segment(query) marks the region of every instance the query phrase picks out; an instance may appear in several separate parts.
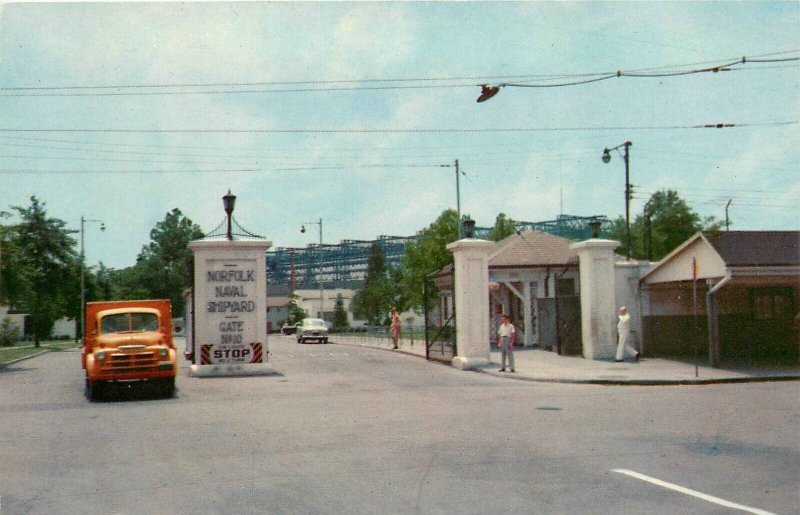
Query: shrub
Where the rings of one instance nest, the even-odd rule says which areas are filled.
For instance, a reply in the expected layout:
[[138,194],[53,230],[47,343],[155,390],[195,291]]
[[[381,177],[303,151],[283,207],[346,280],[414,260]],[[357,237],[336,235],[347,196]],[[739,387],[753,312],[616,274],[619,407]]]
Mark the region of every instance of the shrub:
[[14,346],[20,339],[20,328],[9,318],[4,318],[0,326],[0,346]]

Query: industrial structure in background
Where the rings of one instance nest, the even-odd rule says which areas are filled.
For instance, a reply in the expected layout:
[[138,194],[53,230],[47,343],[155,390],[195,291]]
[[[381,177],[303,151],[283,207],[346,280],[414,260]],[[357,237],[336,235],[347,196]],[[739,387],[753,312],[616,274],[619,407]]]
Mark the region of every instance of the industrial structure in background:
[[[399,266],[402,260],[406,245],[414,242],[417,236],[389,236],[383,235],[374,240],[343,240],[338,244],[310,244],[304,248],[279,247],[267,252],[267,267],[268,283],[272,291],[284,293],[299,290],[319,289],[321,280],[326,289],[359,289],[366,278],[371,245],[377,244],[382,247],[386,257],[387,268]],[[600,222],[604,232],[610,227],[611,221],[603,215],[587,216],[559,215],[555,220],[536,222],[514,222],[518,231],[536,230],[576,241],[591,238],[590,222]],[[492,227],[475,227],[475,238],[487,239]]]

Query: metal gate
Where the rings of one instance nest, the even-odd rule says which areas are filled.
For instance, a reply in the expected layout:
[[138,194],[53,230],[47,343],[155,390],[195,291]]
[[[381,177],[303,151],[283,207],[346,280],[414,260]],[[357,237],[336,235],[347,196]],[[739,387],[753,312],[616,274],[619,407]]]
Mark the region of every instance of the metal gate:
[[580,355],[582,351],[581,324],[581,309],[579,296],[562,296],[555,298],[539,298],[535,300],[538,312],[539,334],[539,340],[540,346],[551,349],[561,355]]
[[423,291],[424,298],[426,359],[431,360],[451,363],[456,354],[456,315],[453,301],[454,297],[453,292],[439,292],[430,279],[426,278]]

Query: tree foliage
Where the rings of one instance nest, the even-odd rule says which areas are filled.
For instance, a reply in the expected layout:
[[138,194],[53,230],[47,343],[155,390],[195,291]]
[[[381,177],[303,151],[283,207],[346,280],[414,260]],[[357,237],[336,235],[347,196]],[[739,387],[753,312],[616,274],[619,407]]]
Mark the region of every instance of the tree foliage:
[[419,233],[417,241],[406,246],[401,275],[402,291],[404,304],[402,308],[413,308],[418,311],[423,309],[424,302],[423,293],[423,284],[427,275],[453,262],[453,254],[446,249],[446,245],[458,239],[458,217],[456,211],[452,209],[447,209],[428,227]]
[[504,213],[501,213],[497,215],[495,223],[488,236],[491,241],[499,241],[515,233],[516,231],[516,224],[514,220],[510,218]]
[[[649,217],[649,228],[645,213],[637,215],[631,225],[631,256],[637,259],[648,259],[648,245],[651,259],[658,261],[698,231],[707,230],[718,230],[722,224],[713,217],[702,219],[674,190],[660,190],[652,195],[647,204],[645,211]],[[627,250],[625,219],[621,216],[615,220],[609,234],[610,238],[620,241],[623,245],[616,250],[620,254],[625,254]]]
[[293,325],[299,324],[306,316],[305,311],[300,308],[297,303],[297,295],[291,294],[289,297],[289,301],[287,307],[288,316],[287,321],[288,324]]
[[348,317],[344,307],[344,300],[342,294],[338,293],[336,298],[334,310],[333,314],[332,327],[334,330],[341,331],[347,329],[349,324]]
[[102,267],[98,272],[98,291],[120,300],[129,299],[164,298],[171,301],[173,313],[182,313],[185,308],[183,293],[185,289],[192,286],[193,270],[193,255],[188,248],[189,242],[203,237],[203,230],[176,208],[166,214],[165,219],[157,223],[150,233],[151,242],[142,248],[133,267],[117,270],[109,270]]
[[386,257],[384,249],[379,243],[373,243],[370,250],[367,273],[364,286],[354,295],[351,304],[352,311],[356,317],[365,319],[371,324],[378,324],[383,323],[387,316],[394,300],[393,285],[390,280],[386,265]]
[[32,196],[28,207],[12,206],[21,220],[10,229],[10,242],[4,246],[3,266],[15,271],[4,277],[5,294],[13,306],[28,313],[30,331],[34,338],[35,346],[39,345],[40,340],[49,336],[55,321],[65,315],[75,316],[79,311],[80,271],[80,260],[74,249],[76,242],[71,236],[75,231],[67,229],[65,221],[48,216],[43,202]]

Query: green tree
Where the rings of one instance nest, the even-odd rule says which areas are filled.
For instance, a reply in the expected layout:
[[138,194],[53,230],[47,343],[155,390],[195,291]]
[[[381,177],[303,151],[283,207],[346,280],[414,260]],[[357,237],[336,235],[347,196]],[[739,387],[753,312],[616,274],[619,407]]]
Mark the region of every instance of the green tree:
[[[644,213],[637,215],[631,225],[631,256],[637,259],[646,259],[650,246],[650,259],[660,260],[698,231],[718,230],[722,224],[713,217],[702,218],[673,190],[660,190],[652,195],[645,206],[646,217]],[[624,218],[620,217],[614,220],[608,237],[622,242],[623,246],[617,249],[617,253],[624,254],[627,250],[625,223]]]
[[[8,291],[14,280],[15,274],[11,274],[11,268],[7,264],[12,260],[12,255],[16,253],[16,248],[12,246],[13,244],[11,237],[13,233],[11,226],[0,224],[0,304],[7,304],[11,295]],[[0,219],[11,217],[11,213],[4,211],[0,211]]]
[[289,301],[287,305],[288,316],[287,323],[291,325],[299,324],[306,317],[306,313],[298,306],[297,301],[297,295],[291,294],[289,297]]
[[183,291],[192,285],[193,269],[193,255],[188,248],[189,242],[203,237],[203,230],[180,212],[176,207],[150,232],[151,242],[144,247],[137,258],[136,270],[131,276],[133,289],[148,291],[149,297],[158,298],[166,298],[171,301],[173,313],[183,313],[185,306]]
[[64,220],[48,217],[44,204],[32,195],[29,207],[11,206],[21,219],[11,230],[11,252],[4,256],[4,266],[14,270],[15,279],[7,287],[10,303],[29,314],[29,326],[37,348],[41,340],[49,336],[55,320],[73,311],[78,302],[74,292],[79,292],[80,260],[74,249],[76,242],[71,236],[75,231],[67,229]]
[[346,312],[344,308],[344,301],[343,297],[341,293],[338,293],[336,299],[333,316],[332,326],[333,330],[342,331],[348,328],[348,317]]
[[516,224],[514,220],[510,218],[504,213],[501,213],[497,215],[494,227],[489,231],[489,239],[493,241],[499,241],[515,233],[516,231]]
[[352,310],[355,316],[366,319],[371,324],[381,324],[388,315],[392,301],[391,285],[387,273],[385,250],[377,243],[373,243],[370,250],[367,273],[364,285],[354,296],[351,303]]
[[406,246],[405,252],[402,263],[402,297],[404,301],[403,309],[412,308],[418,311],[422,310],[424,305],[423,290],[424,281],[427,275],[453,262],[453,254],[446,249],[446,245],[458,239],[458,219],[457,212],[452,209],[447,209],[428,227],[419,233],[416,242]]

